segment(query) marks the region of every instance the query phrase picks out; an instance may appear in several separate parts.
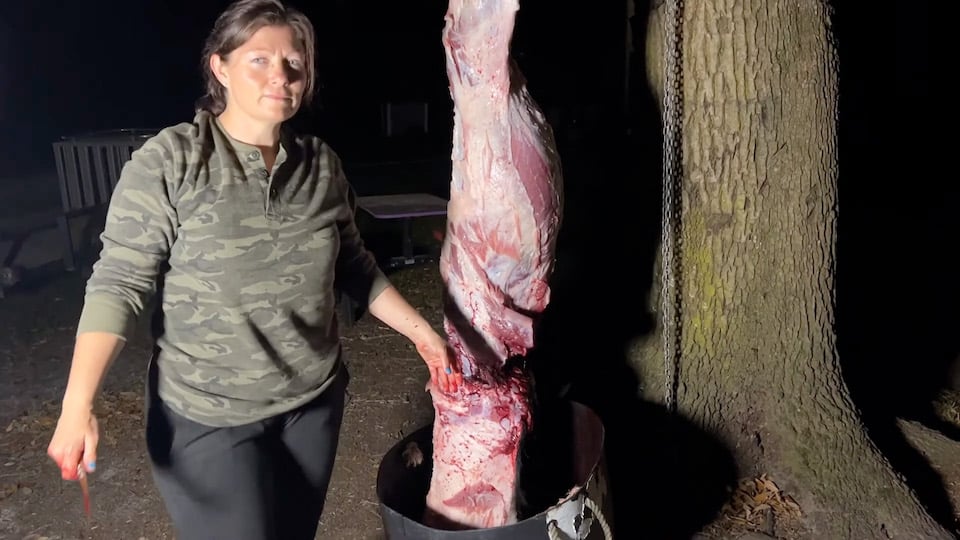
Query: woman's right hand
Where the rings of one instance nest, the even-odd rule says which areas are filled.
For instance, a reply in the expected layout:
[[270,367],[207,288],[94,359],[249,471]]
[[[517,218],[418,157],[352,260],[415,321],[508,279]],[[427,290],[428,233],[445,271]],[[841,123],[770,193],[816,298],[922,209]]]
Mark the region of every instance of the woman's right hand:
[[96,453],[99,435],[97,421],[95,416],[90,408],[64,406],[47,451],[48,456],[59,466],[63,480],[77,480],[79,468],[82,462],[85,473],[93,473],[96,466]]

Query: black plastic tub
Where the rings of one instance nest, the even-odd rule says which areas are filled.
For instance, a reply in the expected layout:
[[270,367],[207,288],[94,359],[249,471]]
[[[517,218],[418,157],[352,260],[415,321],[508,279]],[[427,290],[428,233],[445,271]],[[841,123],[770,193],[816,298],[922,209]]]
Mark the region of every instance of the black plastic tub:
[[[603,516],[594,514],[604,506],[598,496],[605,496],[606,488],[601,465],[603,451],[604,429],[597,415],[586,406],[575,402],[565,402],[547,409],[538,410],[534,428],[525,440],[521,451],[519,484],[524,502],[518,509],[518,522],[506,526],[482,529],[450,531],[431,528],[421,523],[432,470],[432,425],[424,426],[395,444],[385,455],[378,470],[377,495],[387,540],[472,540],[587,539],[592,529],[609,534]],[[407,467],[403,454],[410,442],[415,442],[424,456],[420,466]],[[588,538],[604,538],[602,534]]]

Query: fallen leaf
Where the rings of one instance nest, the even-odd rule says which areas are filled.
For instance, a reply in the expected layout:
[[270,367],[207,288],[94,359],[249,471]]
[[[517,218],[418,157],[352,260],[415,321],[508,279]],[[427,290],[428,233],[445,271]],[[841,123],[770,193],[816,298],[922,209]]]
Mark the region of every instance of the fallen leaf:
[[789,496],[785,496],[784,501],[785,505],[791,510],[798,514],[801,514],[801,509],[798,503],[795,502],[793,498]]
[[762,521],[766,519],[766,513],[771,512],[780,518],[794,516],[798,517],[802,515],[799,505],[790,497],[784,494],[774,481],[769,478],[764,474],[759,477],[742,479],[723,507],[722,512],[726,519],[740,523],[756,526],[762,525]]
[[0,486],[0,500],[3,500],[13,495],[20,489],[20,485],[17,483],[13,483],[11,484],[7,484]]

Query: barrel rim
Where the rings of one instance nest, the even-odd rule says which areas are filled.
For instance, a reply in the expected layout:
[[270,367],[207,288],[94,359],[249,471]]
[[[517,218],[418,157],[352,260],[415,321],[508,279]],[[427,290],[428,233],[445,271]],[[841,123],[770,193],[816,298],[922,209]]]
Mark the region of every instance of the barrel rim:
[[376,483],[376,493],[382,521],[389,515],[403,521],[405,526],[410,526],[427,533],[443,533],[444,537],[454,535],[461,538],[505,532],[520,526],[540,522],[545,530],[548,515],[563,506],[570,503],[584,495],[587,487],[596,475],[602,459],[605,446],[605,427],[596,412],[591,408],[580,402],[573,400],[566,400],[562,403],[571,407],[571,417],[576,427],[578,418],[581,426],[587,423],[596,436],[593,440],[595,447],[587,470],[575,476],[583,478],[571,487],[566,496],[544,510],[515,523],[496,527],[451,531],[432,528],[388,505],[386,501],[384,481],[385,469],[391,456],[400,456],[410,442],[416,442],[426,457],[425,447],[429,447],[429,455],[432,455],[434,421],[429,423],[411,432],[390,447],[381,459],[378,469]]

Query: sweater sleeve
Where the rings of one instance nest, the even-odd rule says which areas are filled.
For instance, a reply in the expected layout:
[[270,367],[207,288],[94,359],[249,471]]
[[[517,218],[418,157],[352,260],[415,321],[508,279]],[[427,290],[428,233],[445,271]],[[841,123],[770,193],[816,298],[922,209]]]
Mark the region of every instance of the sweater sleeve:
[[165,172],[175,150],[158,135],[152,138],[132,154],[131,158],[124,166],[108,207],[104,229],[100,236],[103,248],[86,285],[84,303],[79,320],[77,333],[98,331],[111,333],[125,339],[132,336],[136,321],[156,289],[157,278],[161,267],[167,260],[177,229],[176,211],[171,201],[170,183]]
[[330,168],[331,186],[340,193],[340,207],[337,213],[337,224],[340,237],[340,249],[336,266],[336,286],[345,292],[358,303],[369,305],[390,283],[387,277],[379,267],[374,256],[365,246],[355,221],[355,215],[357,207],[357,196],[347,180],[338,157],[333,151],[329,151],[328,164]]

